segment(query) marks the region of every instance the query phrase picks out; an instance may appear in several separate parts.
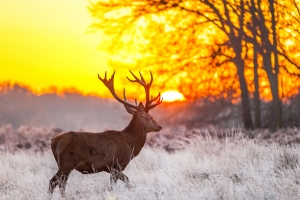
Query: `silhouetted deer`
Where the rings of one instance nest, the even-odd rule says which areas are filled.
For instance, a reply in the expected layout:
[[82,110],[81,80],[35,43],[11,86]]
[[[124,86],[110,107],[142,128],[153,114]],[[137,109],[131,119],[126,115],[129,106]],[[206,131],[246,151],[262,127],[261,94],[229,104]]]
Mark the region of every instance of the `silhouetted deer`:
[[124,100],[120,99],[115,92],[114,85],[114,72],[110,80],[106,78],[106,72],[103,80],[98,74],[98,77],[109,90],[116,100],[122,103],[126,109],[133,117],[129,124],[124,130],[120,131],[111,130],[100,133],[78,132],[68,132],[57,136],[51,139],[51,148],[58,166],[58,170],[55,176],[50,180],[49,187],[49,192],[51,195],[58,184],[63,197],[68,177],[70,173],[74,169],[84,174],[100,172],[104,171],[110,173],[110,178],[111,184],[116,183],[118,179],[128,183],[129,179],[122,172],[126,167],[132,158],[138,155],[145,143],[147,132],[159,132],[162,128],[152,117],[148,112],[162,102],[160,95],[150,99],[150,89],[153,79],[152,74],[150,70],[151,78],[150,83],[146,83],[141,73],[140,74],[140,79],[137,77],[130,71],[134,78],[134,80],[127,78],[130,82],[136,82],[140,84],[144,87],[146,95],[146,101],[145,108],[141,102],[138,106],[126,102],[125,87],[123,92]]

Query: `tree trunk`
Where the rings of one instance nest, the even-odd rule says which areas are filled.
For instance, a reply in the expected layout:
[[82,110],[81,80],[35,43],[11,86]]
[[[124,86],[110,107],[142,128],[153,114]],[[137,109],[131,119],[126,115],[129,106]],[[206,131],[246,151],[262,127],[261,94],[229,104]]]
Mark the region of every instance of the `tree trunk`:
[[279,89],[278,78],[278,74],[269,73],[268,76],[271,86],[271,90],[273,99],[272,101],[273,111],[275,123],[275,129],[279,129],[282,128],[282,110],[281,101],[279,97]]
[[272,71],[272,84],[271,86],[273,98],[273,106],[275,117],[275,123],[276,129],[282,128],[282,110],[281,101],[279,97],[279,83],[278,79],[279,69],[278,55],[277,46],[277,41],[276,26],[275,11],[274,4],[275,4],[274,0],[269,0],[270,6],[270,11],[272,19],[272,28],[273,44],[272,49],[274,57],[274,67]]
[[271,89],[272,99],[273,115],[274,117],[275,127],[273,128],[278,129],[282,127],[282,112],[281,101],[279,97],[279,89],[278,74],[276,73],[274,73],[274,68],[272,68],[272,61],[271,63],[272,55],[271,57],[272,52],[266,52],[266,54],[264,56],[263,60],[267,74]]
[[[279,82],[278,84],[279,65],[278,60],[277,43],[276,24],[274,4],[275,4],[274,0],[269,0],[270,13],[271,17],[271,27],[272,33],[266,25],[265,21],[265,16],[263,12],[262,4],[260,4],[260,0],[258,2],[258,7],[257,11],[259,18],[257,25],[258,25],[261,33],[262,48],[261,52],[263,56],[264,70],[266,71],[270,85],[272,95],[273,113],[275,125],[275,129],[282,128],[282,112],[281,101],[279,97]],[[272,64],[272,53],[274,56],[274,64]],[[273,35],[271,40],[270,35]]]
[[255,44],[254,43],[253,54],[254,74],[254,82],[255,86],[254,97],[255,117],[255,128],[261,128],[261,116],[260,99],[259,88],[258,71],[257,53],[256,51]]
[[246,129],[253,129],[253,125],[252,122],[250,105],[249,98],[248,90],[244,74],[244,62],[238,54],[234,60],[237,67],[237,70],[239,78],[241,93],[242,102],[243,114],[243,119],[244,125]]
[[258,67],[258,60],[259,44],[257,44],[256,40],[258,35],[257,32],[257,31],[259,28],[259,21],[255,15],[255,9],[256,11],[254,0],[252,0],[251,3],[249,1],[248,4],[250,4],[250,13],[251,11],[253,26],[249,28],[251,28],[253,35],[253,43],[252,41],[253,47],[253,55],[254,75],[254,83],[255,87],[254,96],[254,101],[255,119],[255,128],[261,128],[261,110],[260,99],[259,86]]

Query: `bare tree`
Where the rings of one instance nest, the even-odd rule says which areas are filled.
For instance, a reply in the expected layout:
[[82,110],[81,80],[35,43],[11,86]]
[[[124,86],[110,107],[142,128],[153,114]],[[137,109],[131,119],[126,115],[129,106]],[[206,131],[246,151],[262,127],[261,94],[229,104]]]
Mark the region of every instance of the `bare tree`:
[[[277,128],[281,127],[281,110],[280,87],[279,81],[280,75],[288,78],[282,79],[282,83],[294,74],[293,80],[299,80],[295,78],[299,73],[298,61],[292,57],[300,50],[296,46],[293,52],[284,45],[288,40],[287,31],[283,34],[283,27],[289,27],[292,33],[298,35],[299,30],[282,18],[290,17],[298,24],[299,9],[295,1],[291,0],[288,4],[269,0],[232,1],[226,0],[202,0],[190,1],[182,0],[162,1],[151,0],[99,1],[91,4],[90,10],[95,20],[93,26],[109,35],[110,43],[109,48],[110,52],[117,52],[126,46],[126,52],[130,51],[137,52],[134,65],[143,66],[159,66],[157,71],[163,74],[161,78],[165,80],[173,80],[170,85],[179,85],[181,91],[187,95],[194,94],[199,97],[205,91],[209,95],[215,94],[214,89],[217,84],[215,77],[220,78],[222,85],[227,84],[223,91],[230,88],[229,84],[234,84],[240,93],[245,128],[253,128],[252,120],[250,112],[249,89],[252,83],[246,75],[249,71],[249,62],[253,66],[254,86],[255,95],[256,121],[255,125],[259,128],[260,116],[259,105],[260,101],[259,92],[261,88],[259,81],[264,76],[268,77],[268,83],[266,87],[270,87],[273,104],[273,111]],[[289,90],[289,92],[296,91],[294,86],[293,90],[281,88],[281,92]],[[221,75],[227,73],[225,69],[229,71],[231,75],[226,77]],[[266,74],[255,73],[265,69]],[[170,76],[176,77],[172,79],[165,78]],[[294,10],[290,15],[288,10]],[[252,51],[252,57],[247,56]],[[205,73],[211,78],[206,78]],[[125,53],[124,58],[129,55]],[[247,50],[251,46],[252,50]]]
[[[225,42],[234,50],[230,50],[232,55],[224,59],[223,64],[230,62],[235,64],[237,71],[238,79],[243,107],[243,115],[244,123],[246,128],[253,128],[250,110],[250,105],[247,85],[244,74],[244,62],[242,52],[242,43],[243,29],[239,28],[239,24],[243,24],[243,12],[237,23],[232,22],[229,15],[234,14],[238,8],[244,6],[234,5],[234,10],[229,10],[227,1],[222,1],[221,7],[226,10],[220,13],[220,9],[212,2],[208,1],[203,1],[195,2],[197,9],[193,9],[193,5],[189,5],[187,1],[129,1],[113,3],[114,2],[105,3],[100,1],[91,5],[90,9],[93,16],[97,18],[98,21],[93,24],[97,27],[104,29],[109,33],[109,29],[106,28],[110,24],[114,24],[116,34],[115,34],[113,39],[121,41],[120,35],[122,36],[126,33],[130,32],[129,27],[139,24],[141,19],[145,20],[145,16],[152,14],[163,16],[166,16],[164,26],[169,25],[170,30],[182,32],[189,39],[183,39],[183,37],[173,37],[168,40],[168,44],[163,47],[169,46],[176,49],[176,44],[179,43],[194,39],[194,44],[190,41],[189,46],[194,49],[200,51],[209,45],[206,44],[201,48],[197,45],[200,27],[210,27],[215,26],[224,32],[223,38],[229,38],[224,41],[219,41],[219,45]],[[212,48],[212,52],[210,54],[202,56],[201,53],[196,54],[198,63],[194,63],[195,67],[195,75],[202,71],[199,65],[205,59],[210,59],[209,64],[213,63],[212,62],[210,57],[217,54],[220,48]],[[105,18],[104,16],[121,9],[127,9],[130,14],[111,19]],[[185,57],[179,55],[187,52],[182,50],[181,46],[178,47],[181,52],[176,52],[172,49],[173,53],[171,56],[177,55],[181,60]],[[182,62],[178,62],[183,65],[179,68],[191,68],[192,61],[185,64]],[[172,66],[172,59],[164,60],[169,66]],[[178,74],[182,73],[182,70],[176,70],[177,75]],[[162,35],[166,35],[166,31],[161,31]],[[164,15],[169,12],[170,13],[174,12],[174,14]],[[189,59],[193,57],[188,53]],[[177,21],[179,16],[182,21]],[[137,34],[138,30],[131,34]]]

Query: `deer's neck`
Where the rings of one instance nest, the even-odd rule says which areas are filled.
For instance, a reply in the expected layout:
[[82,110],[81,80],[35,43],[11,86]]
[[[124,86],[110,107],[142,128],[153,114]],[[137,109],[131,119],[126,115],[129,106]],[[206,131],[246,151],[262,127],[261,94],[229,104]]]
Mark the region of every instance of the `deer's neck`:
[[134,157],[138,155],[145,143],[146,139],[146,133],[147,133],[141,122],[140,123],[138,119],[133,118],[127,127],[122,131],[124,134],[124,136],[129,144],[133,151],[133,155]]

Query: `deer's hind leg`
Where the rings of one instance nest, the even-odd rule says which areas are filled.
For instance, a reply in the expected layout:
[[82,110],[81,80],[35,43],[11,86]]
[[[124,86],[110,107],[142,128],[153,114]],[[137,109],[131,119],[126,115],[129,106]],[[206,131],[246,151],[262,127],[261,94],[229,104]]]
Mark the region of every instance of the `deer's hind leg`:
[[59,159],[59,167],[58,171],[53,177],[50,181],[49,186],[49,193],[52,194],[57,185],[59,186],[60,190],[62,196],[64,196],[65,188],[69,175],[76,165],[74,159],[68,159],[63,157]]
[[58,171],[53,177],[50,181],[49,184],[49,188],[48,192],[51,194],[52,194],[56,187],[58,185],[60,189],[61,195],[64,196],[65,188],[67,180],[69,175],[72,170],[63,170],[59,169]]

